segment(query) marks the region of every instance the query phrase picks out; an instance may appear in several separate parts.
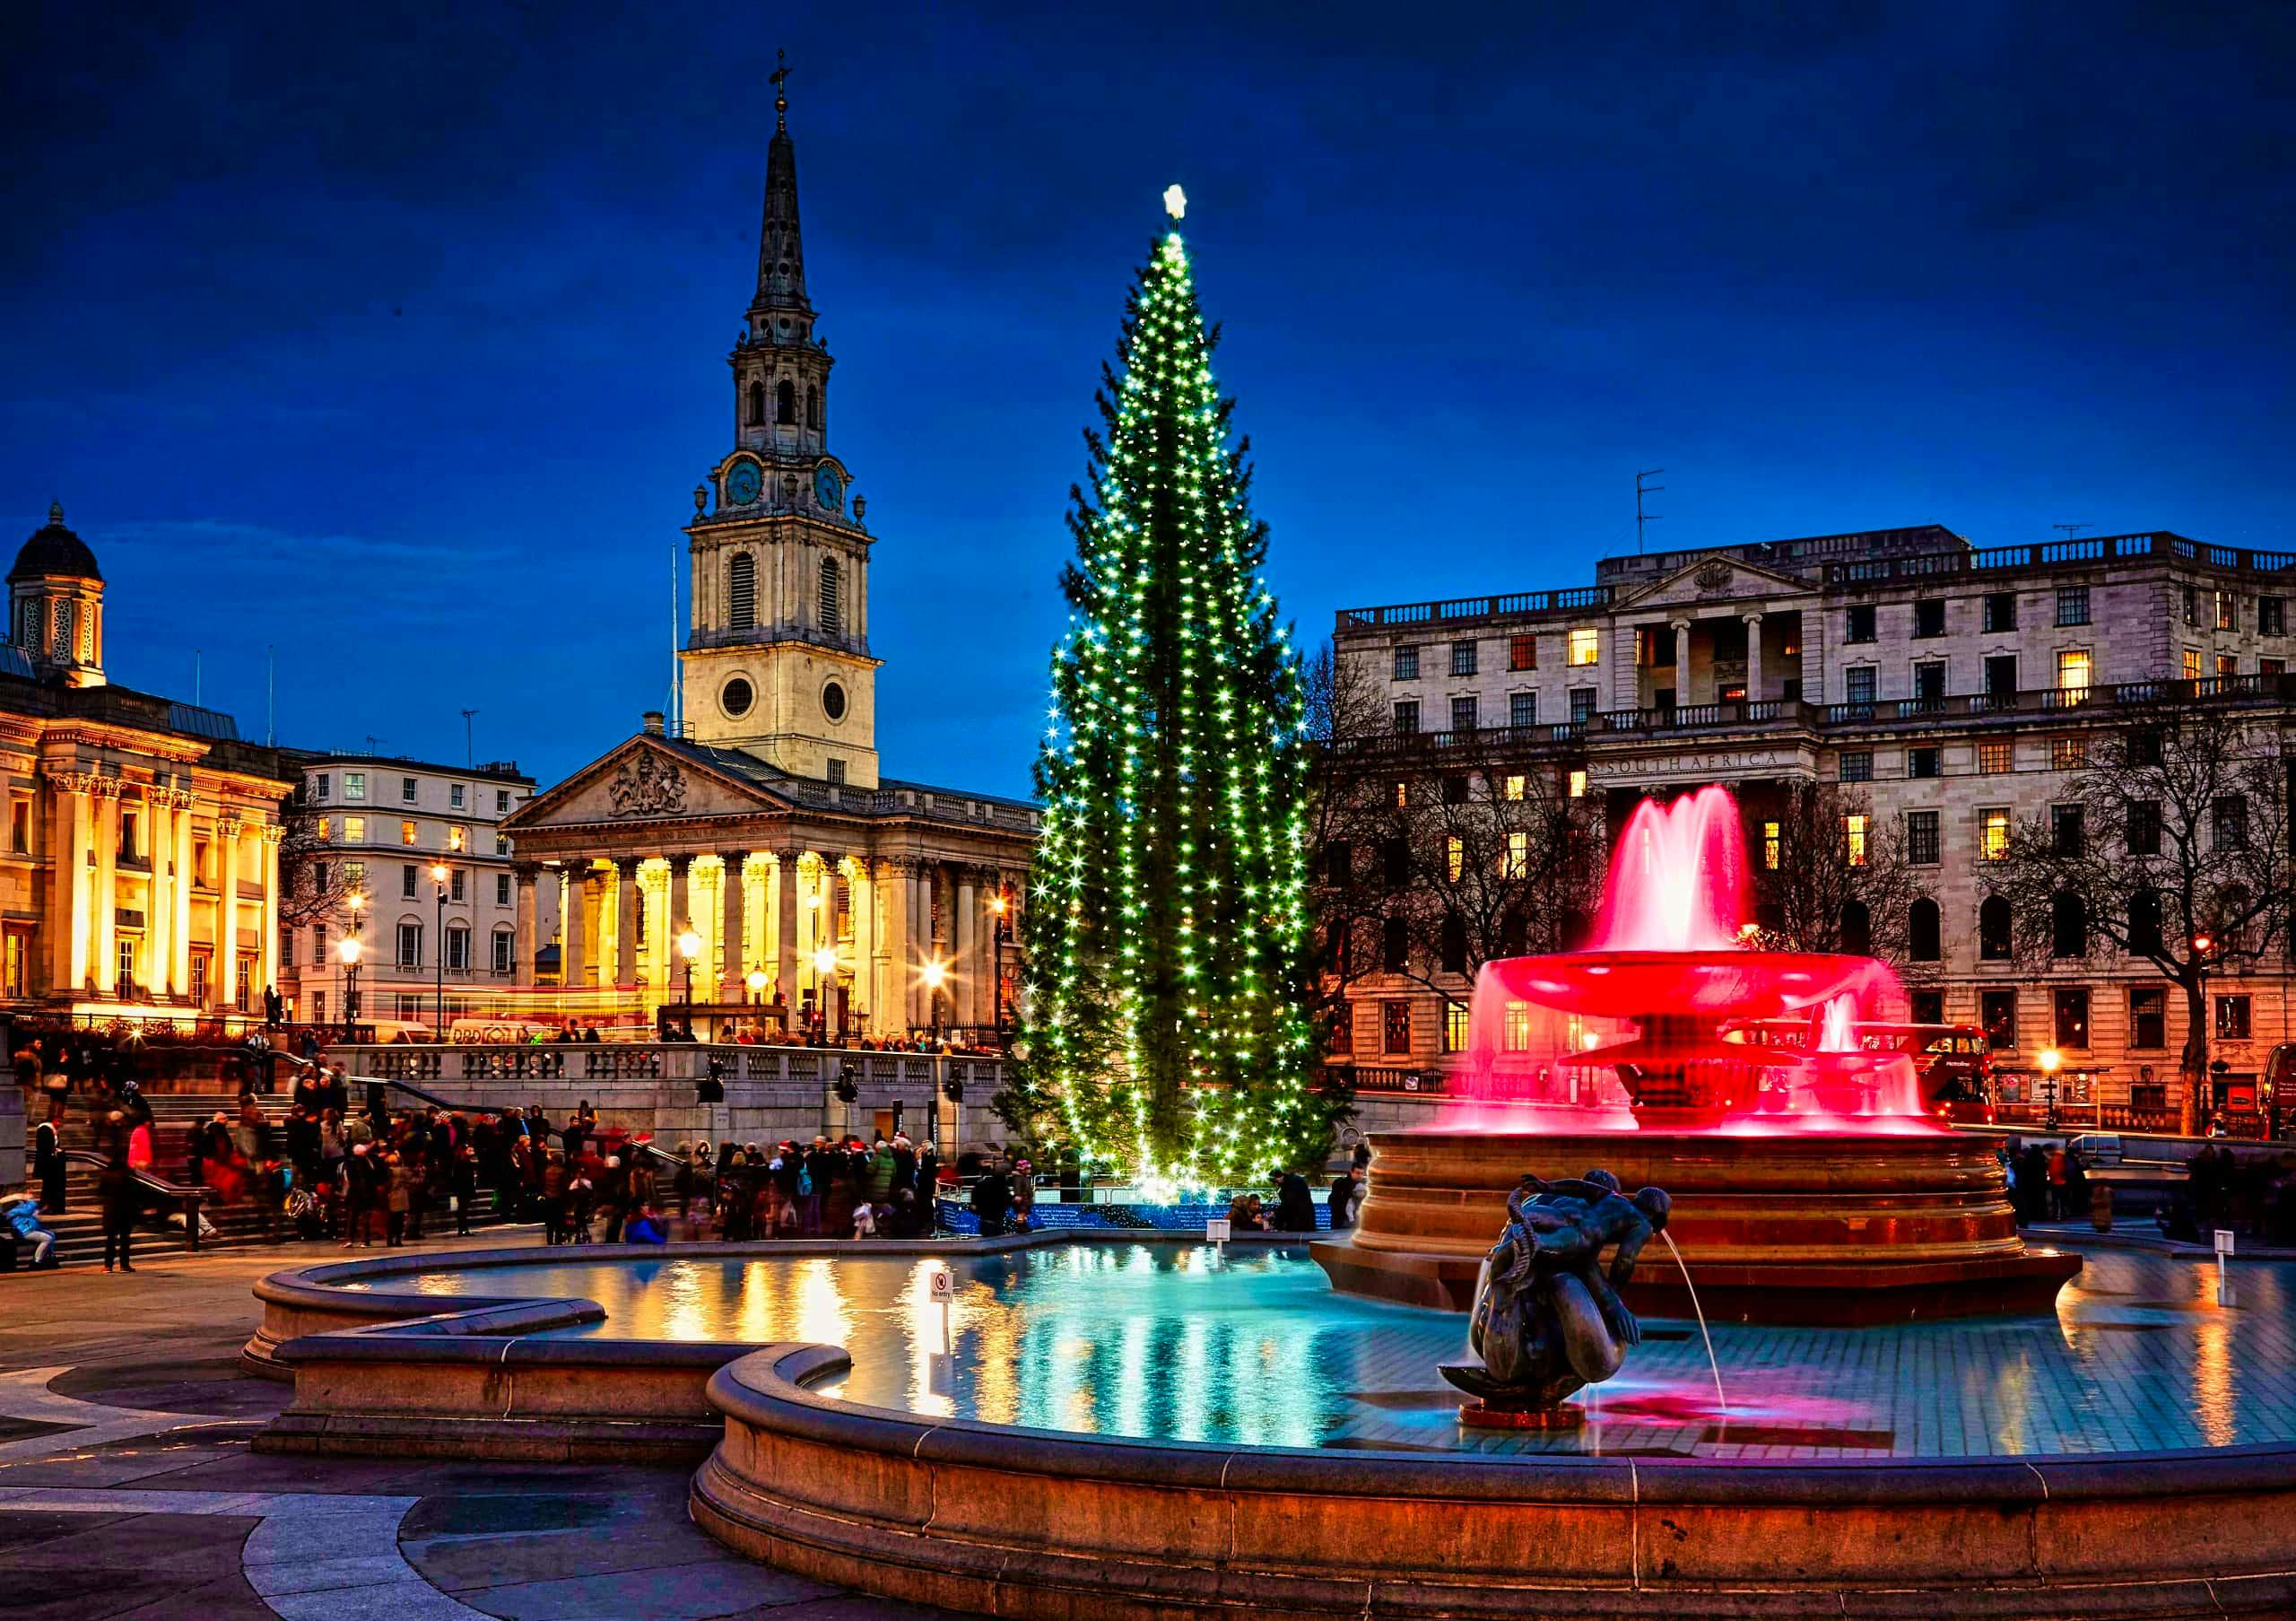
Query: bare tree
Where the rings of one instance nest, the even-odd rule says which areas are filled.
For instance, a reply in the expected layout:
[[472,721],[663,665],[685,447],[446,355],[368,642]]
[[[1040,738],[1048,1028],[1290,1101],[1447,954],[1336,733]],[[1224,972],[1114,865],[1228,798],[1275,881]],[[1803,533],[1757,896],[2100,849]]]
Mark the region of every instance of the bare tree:
[[339,826],[311,802],[300,786],[283,799],[281,806],[283,834],[280,841],[278,922],[283,929],[330,919],[341,911],[352,887],[346,861],[327,835],[339,832]]
[[2152,967],[2184,994],[2187,1028],[2181,1057],[2181,1129],[2189,1135],[2200,1129],[2199,1101],[2208,1075],[2207,973],[2250,968],[2286,945],[2291,900],[2289,760],[2275,728],[2239,711],[2171,696],[2120,717],[2114,731],[2089,734],[2084,763],[2071,774],[2057,804],[2010,827],[2000,856],[1985,868],[1992,891],[2010,905],[2017,954],[2029,962],[2084,957],[2099,940]]
[[1759,824],[1749,858],[1754,879],[1755,944],[1766,949],[1845,953],[1878,957],[1903,970],[1909,963],[1911,906],[1926,893],[1921,869],[1911,865],[1903,824],[1875,815],[1864,795],[1833,783],[1803,782],[1788,789],[1775,822]]

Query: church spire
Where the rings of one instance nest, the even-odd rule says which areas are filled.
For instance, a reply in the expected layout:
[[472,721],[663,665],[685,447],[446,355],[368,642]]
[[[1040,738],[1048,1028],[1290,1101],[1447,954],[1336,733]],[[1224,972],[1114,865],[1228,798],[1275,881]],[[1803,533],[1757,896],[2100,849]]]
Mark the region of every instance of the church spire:
[[774,85],[777,129],[770,144],[757,290],[751,311],[792,311],[810,317],[813,312],[805,292],[794,147],[787,131],[786,83],[788,74],[785,52],[777,51],[778,66],[769,80]]

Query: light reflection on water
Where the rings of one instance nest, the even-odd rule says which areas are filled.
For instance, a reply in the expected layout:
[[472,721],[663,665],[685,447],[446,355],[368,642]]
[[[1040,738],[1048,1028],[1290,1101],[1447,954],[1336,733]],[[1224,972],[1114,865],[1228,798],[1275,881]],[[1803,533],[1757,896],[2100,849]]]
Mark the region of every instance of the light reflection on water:
[[[2296,1267],[2237,1262],[2238,1309],[2214,1305],[2214,1268],[2128,1252],[2097,1251],[2052,1316],[1961,1320],[1848,1331],[1712,1326],[1731,1400],[1724,1425],[1694,1324],[1660,1325],[1600,1394],[1600,1425],[1541,1436],[1462,1431],[1436,1364],[1460,1356],[1463,1318],[1335,1294],[1303,1248],[1228,1252],[1166,1243],[1069,1246],[988,1257],[862,1256],[649,1259],[598,1249],[523,1265],[392,1279],[386,1286],[443,1295],[585,1295],[606,1307],[606,1322],[555,1331],[556,1337],[822,1342],[848,1347],[855,1367],[822,1391],[901,1410],[1075,1432],[1261,1446],[1630,1452],[1753,1458],[2092,1452],[2296,1440],[2296,1371],[2290,1354]],[[944,1266],[953,1274],[953,1299],[934,1301],[930,1280]]]

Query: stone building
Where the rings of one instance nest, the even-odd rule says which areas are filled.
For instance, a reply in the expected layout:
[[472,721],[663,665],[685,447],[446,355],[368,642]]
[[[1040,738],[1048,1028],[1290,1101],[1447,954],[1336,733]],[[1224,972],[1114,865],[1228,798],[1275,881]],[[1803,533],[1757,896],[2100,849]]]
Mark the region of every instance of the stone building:
[[358,937],[361,1018],[430,1024],[442,982],[448,1019],[517,1015],[530,998],[518,989],[556,980],[557,897],[546,887],[535,893],[538,912],[528,933],[536,955],[521,973],[517,958],[517,894],[509,836],[500,824],[532,797],[535,782],[509,761],[457,767],[404,758],[296,749],[282,753],[300,780],[292,807],[301,871],[289,878],[293,924],[282,941],[285,987],[299,1018],[323,1024],[344,1016],[344,938]]
[[[2161,691],[2161,683],[2278,727],[2287,714],[2296,554],[2215,546],[2162,532],[1979,549],[1944,527],[1926,526],[1599,560],[1594,585],[1348,610],[1337,615],[1335,654],[1381,698],[1388,735],[1362,747],[1364,766],[1473,746],[1546,765],[1563,792],[1597,796],[1604,823],[1615,829],[1637,798],[1718,781],[1738,791],[1755,856],[1784,784],[1854,784],[1874,816],[1903,829],[1935,919],[1907,974],[1916,1018],[1981,1026],[2013,1091],[2043,1048],[2064,1053],[2067,1097],[2148,1119],[2178,1111],[2183,995],[2148,964],[2100,947],[2037,969],[1991,947],[1984,864],[2006,825],[2048,811],[2117,703]],[[1358,983],[1347,1053],[1372,1076],[1442,1068],[1463,1024],[1434,990],[1377,973]],[[2224,976],[2209,983],[2216,1098],[2257,1076],[2274,1045],[2292,1037],[2285,979]]]
[[790,1028],[891,1037],[935,1030],[991,1035],[1012,1017],[1014,925],[1038,821],[1028,803],[882,776],[875,743],[874,658],[867,642],[873,536],[847,467],[828,448],[830,357],[806,291],[794,149],[778,96],[755,290],[731,354],[732,443],[696,491],[689,536],[691,618],[681,661],[681,725],[649,713],[641,731],[508,819],[517,858],[517,962],[532,963],[536,893],[558,892],[565,1009],[650,1012],[665,1003],[761,1006]]
[[8,835],[0,849],[0,1007],[97,1018],[261,1015],[263,992],[278,982],[277,891],[281,803],[290,786],[275,751],[242,743],[229,715],[113,684],[106,678],[104,582],[93,552],[64,522],[60,504],[22,546],[8,575],[10,641],[0,650],[0,772],[8,786]]

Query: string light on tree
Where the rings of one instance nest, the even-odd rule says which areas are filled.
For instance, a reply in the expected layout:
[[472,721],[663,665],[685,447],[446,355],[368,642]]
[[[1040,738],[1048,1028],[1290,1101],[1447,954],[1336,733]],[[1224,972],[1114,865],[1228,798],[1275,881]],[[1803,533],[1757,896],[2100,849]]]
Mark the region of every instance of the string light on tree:
[[1180,221],[1187,200],[1177,184],[1162,195],[1170,221],[1128,297],[1116,362],[1097,397],[1103,424],[1087,437],[1091,465],[1069,519],[1076,555],[1062,577],[1072,620],[1052,656],[1052,702],[1037,774],[1046,814],[1025,916],[1031,995],[1015,1111],[1054,1111],[1084,1158],[1127,1171],[1145,1186],[1218,1186],[1315,1158],[1329,1141],[1329,1112],[1309,1085],[1313,1045],[1302,995],[1306,924],[1303,695],[1299,666],[1263,575],[1267,536],[1249,510],[1247,443],[1229,441],[1231,403],[1219,397]]

